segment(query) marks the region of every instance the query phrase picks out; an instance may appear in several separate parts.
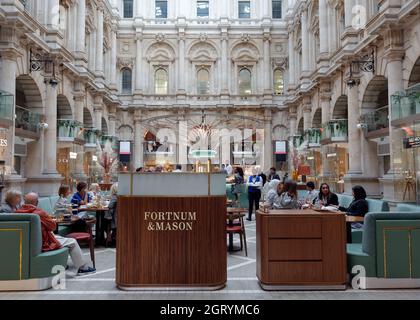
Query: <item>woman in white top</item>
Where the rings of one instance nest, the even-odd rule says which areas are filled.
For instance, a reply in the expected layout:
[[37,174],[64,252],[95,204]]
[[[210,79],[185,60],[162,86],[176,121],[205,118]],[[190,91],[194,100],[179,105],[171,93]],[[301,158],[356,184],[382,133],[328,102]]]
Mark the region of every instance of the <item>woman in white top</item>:
[[281,182],[280,180],[274,179],[267,183],[268,187],[267,188],[267,193],[266,193],[264,206],[272,208],[275,199],[278,195],[278,186]]

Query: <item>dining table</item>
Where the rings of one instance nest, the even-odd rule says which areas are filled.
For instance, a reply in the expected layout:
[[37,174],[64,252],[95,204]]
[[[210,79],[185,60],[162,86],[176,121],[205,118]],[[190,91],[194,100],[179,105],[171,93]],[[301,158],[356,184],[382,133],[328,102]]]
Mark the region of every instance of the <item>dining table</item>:
[[104,234],[106,230],[104,228],[104,219],[105,213],[109,211],[109,208],[106,206],[97,207],[93,206],[81,206],[78,211],[95,212],[96,214],[96,218],[95,239],[95,245],[98,246],[104,246],[105,244],[105,238]]
[[[243,208],[231,207],[227,207],[227,216],[228,224],[230,227],[234,226],[234,220],[235,220],[241,217],[241,214],[243,217],[248,210],[249,209]],[[240,247],[239,249],[234,247],[233,242],[233,234],[229,232],[229,240],[228,251],[231,252],[240,251]]]

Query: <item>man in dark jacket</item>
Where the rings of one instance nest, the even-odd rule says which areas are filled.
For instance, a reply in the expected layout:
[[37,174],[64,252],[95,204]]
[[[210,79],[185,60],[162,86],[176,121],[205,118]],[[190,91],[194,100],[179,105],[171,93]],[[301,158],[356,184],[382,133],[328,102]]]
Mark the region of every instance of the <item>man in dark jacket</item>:
[[267,178],[267,181],[270,182],[272,180],[280,180],[280,178],[278,174],[276,173],[276,169],[277,168],[274,167],[270,168],[270,170],[269,174]]

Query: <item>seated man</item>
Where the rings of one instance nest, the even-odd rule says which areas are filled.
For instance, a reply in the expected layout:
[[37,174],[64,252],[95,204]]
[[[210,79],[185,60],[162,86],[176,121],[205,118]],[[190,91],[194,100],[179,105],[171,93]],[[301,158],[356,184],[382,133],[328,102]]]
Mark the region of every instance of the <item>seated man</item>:
[[40,216],[41,221],[42,243],[42,250],[43,252],[56,250],[62,247],[67,247],[69,250],[71,258],[77,270],[79,275],[94,273],[96,269],[91,267],[84,261],[83,254],[76,240],[71,238],[67,238],[56,235],[52,232],[56,229],[56,224],[54,220],[49,217],[48,213],[37,207],[38,203],[38,195],[32,192],[27,194],[24,198],[25,203],[16,213],[36,214]]

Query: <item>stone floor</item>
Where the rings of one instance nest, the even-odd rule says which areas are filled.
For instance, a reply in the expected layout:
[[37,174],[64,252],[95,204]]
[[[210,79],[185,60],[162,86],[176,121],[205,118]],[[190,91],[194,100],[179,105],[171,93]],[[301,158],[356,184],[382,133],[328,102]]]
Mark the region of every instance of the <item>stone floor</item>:
[[[298,291],[265,292],[261,289],[256,278],[256,265],[255,261],[256,247],[255,221],[247,223],[248,258],[241,252],[228,255],[228,279],[226,287],[222,290],[210,292],[200,291],[165,291],[131,292],[118,290],[115,285],[115,259],[116,253],[115,249],[103,248],[97,249],[96,254],[97,274],[75,277],[70,269],[67,273],[66,290],[51,290],[39,292],[18,292],[0,293],[0,299],[28,299],[32,300],[71,299],[110,299],[114,300],[119,299],[197,300],[221,299],[232,300],[241,300],[250,299],[254,300],[281,299],[348,299],[353,300],[392,299],[420,299],[420,290],[387,290],[363,291],[350,289],[346,291]],[[86,259],[90,254],[85,250]]]

